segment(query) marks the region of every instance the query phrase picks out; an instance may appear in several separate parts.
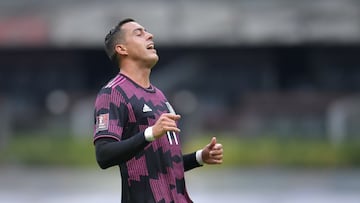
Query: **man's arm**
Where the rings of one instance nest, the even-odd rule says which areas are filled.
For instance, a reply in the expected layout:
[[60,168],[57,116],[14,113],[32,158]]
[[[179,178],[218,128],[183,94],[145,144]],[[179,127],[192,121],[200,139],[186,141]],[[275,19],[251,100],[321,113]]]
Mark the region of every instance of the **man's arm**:
[[96,158],[98,163],[100,167],[104,169],[112,166],[121,164],[130,159],[143,149],[152,141],[159,138],[164,135],[167,131],[171,131],[180,132],[176,125],[176,120],[180,119],[180,115],[174,115],[167,113],[163,113],[153,126],[149,127],[143,132],[137,134],[125,140],[118,141],[116,138],[114,138],[103,136],[95,140]]
[[145,148],[149,143],[145,138],[144,134],[143,132],[135,135],[125,140],[119,141],[115,139],[106,137],[100,138],[95,141],[95,145],[96,155],[97,162],[102,169],[105,169],[109,167],[121,164],[135,156],[138,152]]
[[197,159],[196,154],[198,152],[194,152],[189,154],[183,155],[183,157],[184,171],[187,171],[195,168],[198,167],[202,166]]
[[223,161],[223,148],[222,144],[218,143],[217,142],[215,137],[213,137],[208,145],[207,145],[202,149],[190,154],[184,155],[183,156],[184,167],[184,171],[187,171],[197,167],[201,166],[205,163],[206,164],[221,164]]

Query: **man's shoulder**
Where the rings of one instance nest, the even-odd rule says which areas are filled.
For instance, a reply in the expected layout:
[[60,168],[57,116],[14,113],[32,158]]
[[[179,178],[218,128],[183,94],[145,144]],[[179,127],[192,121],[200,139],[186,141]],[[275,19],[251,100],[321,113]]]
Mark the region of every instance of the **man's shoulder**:
[[120,86],[120,84],[125,82],[127,79],[127,78],[120,74],[117,75],[108,82],[102,89],[112,89],[118,86]]
[[112,90],[119,91],[120,88],[121,90],[121,83],[122,83],[127,79],[120,76],[122,75],[118,75],[116,76],[110,80],[103,86],[102,86],[100,90],[99,90],[97,95],[100,96],[104,94],[109,94],[107,95],[113,94],[114,91]]

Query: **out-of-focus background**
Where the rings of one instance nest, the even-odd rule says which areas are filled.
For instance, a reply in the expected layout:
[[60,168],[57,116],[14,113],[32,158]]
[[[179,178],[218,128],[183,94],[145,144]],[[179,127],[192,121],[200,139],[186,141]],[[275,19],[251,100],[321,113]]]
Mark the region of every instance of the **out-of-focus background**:
[[152,82],[164,92],[182,118],[180,123],[184,152],[189,152],[204,146],[215,135],[224,146],[224,164],[220,166],[206,166],[187,173],[187,185],[194,202],[212,202],[287,203],[358,202],[360,198],[360,124],[360,2],[356,0],[262,0],[208,0],[176,1],[160,0],[148,1],[110,0],[105,1],[87,0],[1,0],[0,5],[0,202],[18,203],[23,202],[45,203],[66,202],[120,202],[120,176],[117,168],[102,170],[97,167],[92,143],[93,107],[97,91],[119,71],[110,63],[103,50],[103,39],[107,32],[120,20],[127,17],[134,18],[153,33],[160,60],[152,73]]

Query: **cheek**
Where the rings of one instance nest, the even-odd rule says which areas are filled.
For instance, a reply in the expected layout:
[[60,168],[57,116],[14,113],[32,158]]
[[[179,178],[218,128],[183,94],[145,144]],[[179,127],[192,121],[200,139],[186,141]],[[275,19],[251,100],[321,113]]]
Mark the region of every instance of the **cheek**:
[[143,44],[136,44],[136,46],[134,46],[134,48],[138,55],[139,54],[143,54],[146,50],[146,49]]
[[128,40],[127,45],[128,52],[132,54],[136,54],[138,52],[142,49],[143,49],[144,46],[142,42],[138,40],[132,39],[133,40]]
[[144,49],[140,46],[136,44],[131,45],[128,49],[129,56],[130,55],[134,56],[143,55]]

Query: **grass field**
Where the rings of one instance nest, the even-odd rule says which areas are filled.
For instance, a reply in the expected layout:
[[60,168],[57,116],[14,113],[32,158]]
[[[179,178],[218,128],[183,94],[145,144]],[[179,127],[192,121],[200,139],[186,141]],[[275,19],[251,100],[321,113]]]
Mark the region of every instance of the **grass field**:
[[[297,139],[287,140],[276,138],[260,138],[252,139],[248,138],[242,139],[236,139],[229,137],[221,138],[217,140],[224,145],[224,161],[225,165],[236,166],[276,166],[299,167],[360,167],[360,142],[346,142],[339,145],[334,145],[327,141],[323,140]],[[186,145],[185,150],[190,151],[194,149],[194,146],[202,146],[201,143],[207,143],[208,138],[204,138],[193,141],[191,145]]]
[[[224,167],[229,166],[245,166],[275,166],[298,167],[360,167],[360,142],[346,142],[336,146],[324,140],[314,140],[298,139],[288,140],[272,138],[260,138],[254,139],[246,138],[236,138],[229,136],[218,136],[218,142],[222,143],[224,147]],[[14,136],[6,146],[6,147],[0,150],[0,164],[50,165],[81,166],[89,167],[96,166],[94,153],[94,149],[91,138],[87,139],[69,136],[62,136],[29,135],[25,136]],[[207,136],[198,136],[193,138],[184,144],[183,149],[184,153],[191,152],[207,144],[211,137]]]

